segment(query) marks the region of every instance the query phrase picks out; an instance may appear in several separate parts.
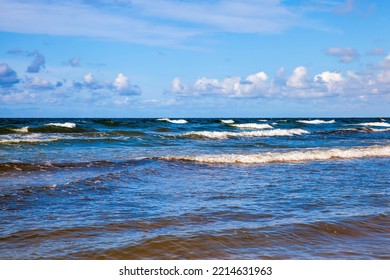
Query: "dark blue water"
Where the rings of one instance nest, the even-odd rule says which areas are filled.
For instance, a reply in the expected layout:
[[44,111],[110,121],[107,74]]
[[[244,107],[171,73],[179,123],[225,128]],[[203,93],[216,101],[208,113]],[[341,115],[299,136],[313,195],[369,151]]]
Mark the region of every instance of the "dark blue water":
[[390,120],[385,118],[357,119],[244,119],[0,119],[0,259],[390,259],[389,195],[390,191]]

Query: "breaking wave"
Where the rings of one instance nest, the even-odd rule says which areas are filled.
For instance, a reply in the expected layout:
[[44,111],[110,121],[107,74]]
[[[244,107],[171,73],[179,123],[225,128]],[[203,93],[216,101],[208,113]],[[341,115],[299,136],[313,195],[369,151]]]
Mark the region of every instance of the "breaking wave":
[[222,123],[227,124],[232,124],[236,121],[229,119],[227,120],[220,120]]
[[296,121],[300,123],[311,124],[330,124],[335,123],[335,120],[330,120],[328,121],[316,119],[317,120],[298,120]]
[[305,130],[301,129],[273,129],[275,130],[255,131],[236,132],[218,131],[194,131],[185,133],[179,135],[185,137],[202,138],[219,139],[226,139],[230,137],[261,137],[284,136],[292,136],[297,135],[308,134],[309,132]]
[[245,155],[239,154],[205,155],[183,156],[170,156],[158,158],[165,160],[177,160],[211,164],[259,164],[274,163],[299,162],[338,159],[347,159],[369,157],[390,157],[390,145],[384,146],[373,146],[360,148],[338,149],[325,149],[283,152],[273,152],[254,154],[249,154]]
[[172,120],[168,118],[161,118],[156,120],[161,121],[163,121],[172,123],[177,124],[183,124],[187,123],[187,121],[183,119],[176,120]]
[[390,127],[390,124],[385,122],[365,122],[367,123],[352,124],[355,125],[365,126],[384,127]]
[[44,125],[49,126],[54,126],[58,127],[71,128],[75,128],[76,126],[76,124],[75,123],[67,122],[65,123],[49,123]]
[[231,126],[236,127],[242,129],[272,129],[273,127],[271,125],[267,124],[262,124],[250,123],[246,123],[244,124],[231,124]]
[[13,128],[9,130],[11,130],[18,133],[28,133],[29,131],[28,129],[30,128],[27,126],[20,128]]

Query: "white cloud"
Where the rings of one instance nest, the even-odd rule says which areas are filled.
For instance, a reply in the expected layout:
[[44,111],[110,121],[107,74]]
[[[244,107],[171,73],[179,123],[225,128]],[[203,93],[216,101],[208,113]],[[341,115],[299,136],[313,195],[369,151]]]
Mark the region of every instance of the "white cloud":
[[[301,7],[291,7],[281,0],[229,0],[207,1],[184,1],[162,0],[149,1],[139,0],[115,1],[52,1],[38,0],[34,1],[12,0],[0,0],[0,31],[7,32],[30,34],[43,34],[65,36],[83,36],[152,45],[183,45],[187,39],[204,35],[209,36],[218,32],[266,34],[279,33],[293,27],[300,26],[311,28],[318,25],[304,15],[309,11]],[[72,65],[78,66],[78,59],[68,62]],[[78,20],[70,20],[76,15]]]
[[230,97],[249,97],[257,95],[265,90],[267,86],[268,76],[264,72],[260,72],[250,75],[243,80],[239,77],[228,77],[220,81],[217,79],[211,79],[204,77],[199,79],[191,86],[187,86],[182,84],[179,78],[175,78],[172,82],[172,87],[171,92],[178,95],[220,95]]
[[288,78],[284,77],[286,71],[282,66],[274,77],[270,78],[264,71],[249,75],[245,78],[236,77],[228,77],[221,80],[212,78],[204,77],[197,80],[192,84],[183,84],[179,78],[175,78],[172,83],[171,94],[178,96],[199,96],[204,95],[234,98],[238,97],[245,98],[258,98],[262,97],[302,99],[308,99],[341,96],[355,98],[362,96],[366,99],[374,94],[390,94],[390,55],[385,59],[373,66],[368,67],[359,72],[348,71],[344,74],[340,72],[330,71],[326,71],[313,75],[309,75],[307,67],[302,66],[296,67]]
[[83,79],[86,84],[90,84],[94,82],[94,78],[92,73],[89,73],[85,75]]
[[40,78],[42,77],[36,76],[31,79],[29,79],[29,87],[33,89],[40,90],[51,90],[55,88],[55,87],[50,81]]
[[306,86],[306,81],[307,72],[308,72],[306,68],[302,66],[298,66],[300,67],[295,68],[293,72],[292,76],[289,77],[287,81],[287,86],[289,86],[295,88],[301,88]]
[[336,93],[340,93],[343,91],[341,83],[342,81],[343,83],[344,79],[340,73],[334,72],[326,71],[314,76],[314,81],[317,83],[324,83],[328,90],[328,92]]
[[0,104],[28,104],[33,103],[37,100],[34,98],[36,98],[35,94],[32,94],[27,91],[23,91],[25,92],[17,92],[9,94],[3,95],[0,94]]
[[140,95],[141,93],[141,89],[136,85],[131,85],[127,76],[126,77],[123,73],[119,73],[115,79],[113,83],[113,85],[117,92],[119,92],[120,95]]

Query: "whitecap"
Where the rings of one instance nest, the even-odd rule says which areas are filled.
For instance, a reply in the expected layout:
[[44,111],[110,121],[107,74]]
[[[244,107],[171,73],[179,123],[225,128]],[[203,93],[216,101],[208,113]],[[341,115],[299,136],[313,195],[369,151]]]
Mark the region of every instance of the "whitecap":
[[168,160],[179,160],[188,161],[211,164],[258,164],[275,163],[296,162],[300,162],[322,160],[351,159],[355,158],[374,157],[390,157],[390,145],[384,146],[376,146],[342,149],[319,149],[315,150],[311,149],[306,149],[288,152],[272,152],[253,154],[241,154],[203,155],[173,156],[161,157],[161,159]]
[[12,128],[11,130],[18,133],[28,133],[29,131],[28,132],[29,127],[27,126],[20,128]]
[[219,120],[223,123],[228,124],[232,124],[236,121],[229,119],[227,120]]
[[54,126],[58,127],[71,128],[75,128],[76,126],[76,124],[75,123],[67,122],[65,123],[49,123],[44,125],[49,126]]
[[187,121],[183,119],[173,120],[172,120],[168,118],[161,118],[156,120],[160,121],[164,121],[176,124],[183,124],[187,123]]
[[365,123],[354,124],[352,125],[368,126],[373,126],[386,127],[390,127],[390,124],[385,122],[367,122]]
[[264,124],[250,123],[246,123],[244,124],[231,124],[231,126],[236,127],[242,129],[263,129],[274,128],[268,124]]
[[314,120],[298,120],[296,121],[300,123],[311,124],[330,124],[335,123],[335,120],[330,120],[328,121],[316,119]]
[[301,129],[272,129],[274,130],[251,131],[239,132],[217,131],[194,131],[186,133],[179,135],[185,137],[197,137],[215,139],[226,139],[230,137],[261,137],[284,136],[292,136],[297,135],[308,134],[309,132],[305,130]]

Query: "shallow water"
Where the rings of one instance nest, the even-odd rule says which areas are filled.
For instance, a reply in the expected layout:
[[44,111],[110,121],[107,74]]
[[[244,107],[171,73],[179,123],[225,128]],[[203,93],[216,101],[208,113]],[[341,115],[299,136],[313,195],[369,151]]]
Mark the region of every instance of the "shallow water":
[[0,119],[0,259],[390,259],[389,193],[390,189],[390,119],[254,119]]

